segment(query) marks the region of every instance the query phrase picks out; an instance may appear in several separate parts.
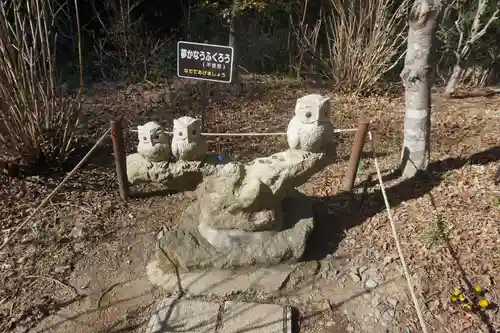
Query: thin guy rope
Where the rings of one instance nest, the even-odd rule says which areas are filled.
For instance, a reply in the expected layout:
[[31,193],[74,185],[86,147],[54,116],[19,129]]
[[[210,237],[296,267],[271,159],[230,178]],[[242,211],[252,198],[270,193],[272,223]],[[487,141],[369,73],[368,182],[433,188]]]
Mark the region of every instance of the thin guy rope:
[[[285,136],[288,134],[285,132],[278,132],[260,133],[256,132],[228,133],[216,133],[213,132],[209,133],[201,133],[201,135],[206,136]],[[354,132],[358,129],[336,129],[335,128],[334,133]],[[165,131],[165,133],[172,135],[174,133],[170,131]],[[133,129],[132,128],[131,132],[137,132],[137,130]]]
[[370,141],[371,141],[373,157],[378,179],[386,208],[392,231],[393,236],[403,269],[404,274],[407,281],[408,286],[420,324],[423,333],[428,333],[428,332],[418,300],[414,290],[412,280],[405,260],[403,254],[399,239],[393,218],[386,191],[383,182],[381,173],[375,151],[375,147],[372,133],[368,130],[368,136]]

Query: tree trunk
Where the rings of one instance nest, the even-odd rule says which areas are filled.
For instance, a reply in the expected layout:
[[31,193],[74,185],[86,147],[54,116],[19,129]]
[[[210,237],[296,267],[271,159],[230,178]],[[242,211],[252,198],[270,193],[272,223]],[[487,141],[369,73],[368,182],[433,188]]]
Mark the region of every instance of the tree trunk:
[[441,19],[444,0],[415,0],[410,11],[409,18],[408,48],[405,60],[405,66],[401,74],[405,89],[405,104],[404,137],[401,168],[403,178],[413,177],[420,170],[426,170],[429,162],[430,148],[430,126],[431,90],[433,78],[435,39],[438,25]]
[[237,57],[236,36],[237,36],[236,31],[237,22],[238,14],[238,0],[233,0],[231,10],[230,20],[229,35],[229,46],[233,47],[234,52],[233,57],[233,71],[232,82],[236,84],[239,83],[237,60],[236,62]]
[[444,93],[444,97],[449,98],[453,97],[456,91],[456,89],[462,76],[463,70],[463,69],[458,63],[454,66],[452,74],[449,79],[446,85]]

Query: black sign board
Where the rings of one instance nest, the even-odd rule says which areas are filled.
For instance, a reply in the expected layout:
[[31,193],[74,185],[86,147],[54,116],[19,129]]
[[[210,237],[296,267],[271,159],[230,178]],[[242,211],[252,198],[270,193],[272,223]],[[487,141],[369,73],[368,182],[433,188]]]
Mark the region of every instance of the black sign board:
[[232,72],[234,51],[232,47],[228,46],[209,44],[179,41],[177,45],[177,72],[179,77],[185,78],[219,82],[230,83],[232,79]]

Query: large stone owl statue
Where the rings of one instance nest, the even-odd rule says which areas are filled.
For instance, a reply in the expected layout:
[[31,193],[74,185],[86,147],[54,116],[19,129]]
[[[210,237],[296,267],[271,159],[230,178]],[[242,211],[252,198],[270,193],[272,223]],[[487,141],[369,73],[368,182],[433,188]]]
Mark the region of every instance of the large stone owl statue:
[[143,125],[139,125],[137,128],[139,143],[137,147],[137,152],[150,162],[170,161],[170,143],[167,135],[162,127],[157,123],[152,121]]
[[203,159],[207,149],[205,138],[201,134],[201,120],[191,117],[186,116],[176,119],[174,119],[172,144],[171,145],[172,153],[177,160],[192,161],[199,161]]
[[289,123],[287,130],[287,140],[290,148],[292,149],[316,152],[320,152],[324,146],[328,141],[333,140],[333,126],[329,120],[328,116],[330,109],[330,98],[317,94],[311,94],[297,99],[294,116]]

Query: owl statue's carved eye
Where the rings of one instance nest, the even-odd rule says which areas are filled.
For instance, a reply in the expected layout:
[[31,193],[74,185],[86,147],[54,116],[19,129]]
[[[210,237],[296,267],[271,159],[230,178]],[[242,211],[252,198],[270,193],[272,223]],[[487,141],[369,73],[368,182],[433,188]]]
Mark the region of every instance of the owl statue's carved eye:
[[306,117],[309,118],[312,116],[311,112],[309,111],[308,110],[305,114]]
[[178,131],[178,135],[181,136],[184,134],[180,131],[179,133]]

